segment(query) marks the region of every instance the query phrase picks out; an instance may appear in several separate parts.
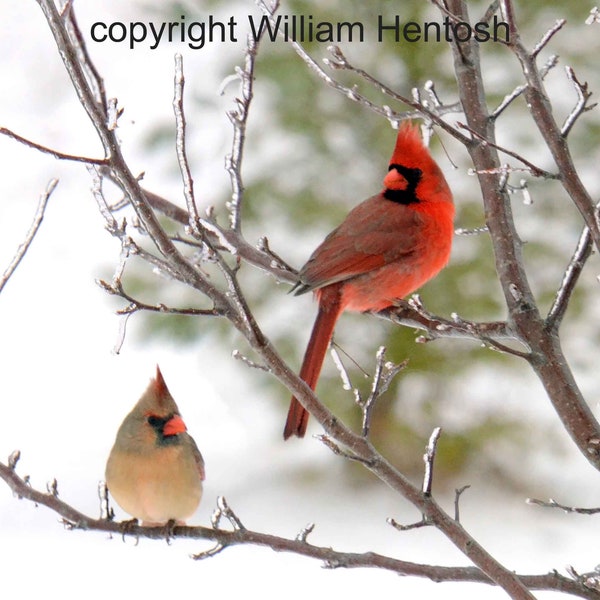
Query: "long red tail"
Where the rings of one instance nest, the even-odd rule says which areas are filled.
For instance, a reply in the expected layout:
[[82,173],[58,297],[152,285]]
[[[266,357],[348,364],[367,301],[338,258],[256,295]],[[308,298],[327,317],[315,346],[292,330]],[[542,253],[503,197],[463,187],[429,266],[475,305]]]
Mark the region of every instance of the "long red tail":
[[[299,376],[304,381],[314,390],[316,386],[330,341],[332,337],[336,322],[341,312],[339,297],[336,290],[335,299],[320,297],[318,312],[304,357]],[[283,434],[284,441],[293,435],[304,437],[308,423],[309,413],[298,401],[295,397],[292,397]]]

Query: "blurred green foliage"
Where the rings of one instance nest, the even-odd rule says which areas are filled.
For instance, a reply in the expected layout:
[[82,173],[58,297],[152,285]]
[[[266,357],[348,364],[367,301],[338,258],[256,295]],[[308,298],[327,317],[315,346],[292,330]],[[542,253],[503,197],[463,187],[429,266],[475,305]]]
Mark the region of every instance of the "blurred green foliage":
[[[267,234],[273,249],[297,268],[351,207],[379,190],[395,138],[388,122],[324,85],[284,42],[262,43],[256,69],[255,105],[249,123],[246,153],[251,165],[245,172],[244,231],[250,241]],[[372,433],[375,442],[394,463],[411,472],[420,473],[423,448],[433,427],[444,424],[443,411],[481,406],[481,418],[453,419],[453,426],[445,428],[437,467],[447,476],[463,470],[503,438],[527,446],[527,424],[506,411],[491,382],[485,394],[470,390],[468,380],[480,366],[494,364],[499,378],[513,378],[516,389],[531,384],[526,365],[471,342],[441,341],[424,344],[414,343],[419,332],[385,323],[371,316],[344,315],[335,336],[345,352],[370,372],[378,345],[386,344],[390,361],[409,359],[409,367],[398,377],[375,411]],[[544,311],[549,307],[580,230],[580,220],[556,183],[533,181],[528,174],[516,173],[510,180],[516,187],[522,178],[528,181],[534,204],[525,206],[521,192],[514,193],[515,213],[534,290]],[[493,320],[505,318],[504,303],[495,272],[491,243],[486,235],[457,237],[450,265],[420,292],[426,308],[448,317],[453,311],[468,319]],[[350,61],[406,96],[432,79],[443,102],[450,104],[458,100],[450,50],[446,43],[397,44],[388,37],[383,43],[341,44]],[[315,307],[286,295],[287,288],[251,268],[244,267],[240,275],[258,319],[278,348],[293,366],[300,364]],[[540,0],[516,3],[524,43],[532,48],[559,16],[569,22],[542,54],[541,61],[557,51],[562,63],[577,65],[582,80],[591,78],[594,56],[584,41],[593,33],[583,23],[589,9],[581,3]],[[437,9],[421,0],[403,2],[343,0],[314,1],[292,0],[283,3],[284,14],[313,14],[315,21],[353,20],[376,25],[376,15],[400,15],[403,20],[439,20]],[[470,165],[467,155],[443,134],[432,139],[432,152],[452,182],[457,206],[457,227],[481,227],[485,221],[477,180],[467,175]],[[553,169],[522,99],[517,100],[497,122],[500,142],[531,158],[535,164]],[[516,59],[501,44],[481,44],[483,70],[491,110],[522,81]],[[147,316],[150,335],[162,335],[175,345],[194,341],[199,336],[224,334],[225,325],[209,330],[203,319]],[[328,360],[318,387],[319,395],[340,414],[358,424],[360,416],[348,393],[342,393],[337,373]],[[582,152],[581,169],[594,168],[599,126],[595,117],[585,117],[586,136],[576,129],[571,140],[576,153]],[[358,90],[377,103],[385,103],[400,111],[407,109],[349,73],[333,72],[333,76]],[[576,99],[574,93],[555,95],[567,85],[560,67],[547,78],[559,111],[566,114]],[[574,297],[569,313],[570,324],[584,322],[591,285],[584,283]],[[251,384],[281,398],[282,420],[288,396],[273,379],[254,377]],[[315,42],[304,45],[317,61],[328,55],[325,44]],[[161,297],[161,281],[143,278],[144,293]],[[469,2],[472,21],[482,17],[488,3]],[[355,380],[360,380],[360,371],[347,359],[347,367]],[[198,2],[206,11],[216,8],[217,2]],[[236,4],[237,15],[257,9]],[[218,211],[223,217],[228,197],[224,193]],[[185,304],[185,293],[192,303],[190,292],[184,292],[177,304]],[[232,65],[223,63],[223,76],[231,72]],[[463,119],[461,115],[449,115],[450,123]],[[185,9],[171,4],[172,15]],[[498,463],[499,474],[507,476]]]

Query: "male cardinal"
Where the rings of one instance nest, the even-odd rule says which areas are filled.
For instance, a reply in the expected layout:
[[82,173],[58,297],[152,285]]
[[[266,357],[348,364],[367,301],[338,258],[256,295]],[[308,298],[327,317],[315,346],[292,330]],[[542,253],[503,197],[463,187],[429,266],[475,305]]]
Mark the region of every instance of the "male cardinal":
[[[383,185],[383,190],[355,207],[341,224],[327,236],[299,272],[299,281],[293,289],[297,295],[313,290],[318,301],[318,312],[299,375],[311,389],[315,388],[337,319],[344,310],[359,311],[378,311],[394,305],[395,301],[413,292],[438,273],[448,263],[453,235],[454,206],[451,193],[443,174],[419,136],[418,127],[407,121],[399,128],[396,144]],[[293,396],[284,430],[284,440],[293,435],[303,437],[306,431],[309,413]]]
[[200,502],[202,494],[202,482],[205,476],[203,459],[192,437],[188,434],[178,408],[166,385],[158,365],[155,377],[130,413],[126,416],[117,433],[116,439],[107,462],[105,475],[107,485],[112,495],[121,508],[147,526],[163,525],[173,520],[181,524],[194,513]]

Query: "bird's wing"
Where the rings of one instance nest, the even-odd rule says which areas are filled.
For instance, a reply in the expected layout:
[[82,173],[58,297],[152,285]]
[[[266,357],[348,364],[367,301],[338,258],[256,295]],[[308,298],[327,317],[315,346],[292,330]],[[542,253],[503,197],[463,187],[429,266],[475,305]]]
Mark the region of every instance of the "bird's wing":
[[197,446],[194,439],[188,434],[187,436],[189,441],[190,446],[193,454],[196,465],[200,474],[201,480],[205,480],[205,472],[204,461],[200,451]]
[[300,272],[297,293],[301,293],[353,278],[359,275],[376,270],[388,264],[399,261],[409,256],[415,251],[421,227],[421,218],[419,214],[403,205],[391,203],[378,195],[367,200],[351,211],[344,222],[327,236],[323,242],[315,251]]

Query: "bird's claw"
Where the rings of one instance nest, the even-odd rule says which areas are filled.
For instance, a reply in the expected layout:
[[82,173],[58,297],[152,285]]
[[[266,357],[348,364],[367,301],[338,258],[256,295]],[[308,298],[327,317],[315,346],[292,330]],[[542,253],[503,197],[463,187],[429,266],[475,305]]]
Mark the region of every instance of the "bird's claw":
[[[120,531],[122,536],[124,542],[127,535],[134,535],[134,530],[139,524],[138,519],[134,518],[133,519],[121,521],[118,525]],[[139,535],[136,534],[136,546],[139,541]]]

